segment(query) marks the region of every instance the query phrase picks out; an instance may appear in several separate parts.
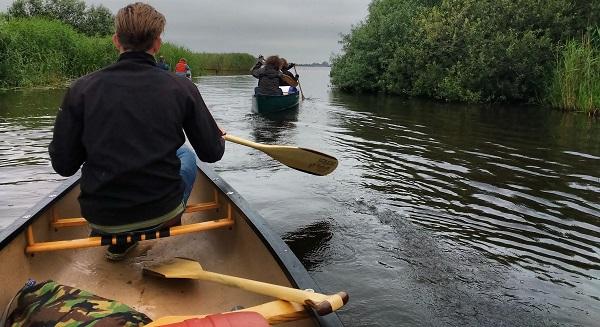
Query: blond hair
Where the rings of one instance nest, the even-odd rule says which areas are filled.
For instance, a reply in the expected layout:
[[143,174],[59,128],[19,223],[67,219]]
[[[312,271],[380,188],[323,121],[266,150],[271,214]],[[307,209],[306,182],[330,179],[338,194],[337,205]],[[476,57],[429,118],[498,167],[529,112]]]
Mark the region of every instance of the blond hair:
[[154,41],[163,32],[166,20],[162,14],[148,4],[137,2],[120,9],[115,17],[115,26],[116,34],[121,45],[125,50],[138,51],[145,51],[151,48]]

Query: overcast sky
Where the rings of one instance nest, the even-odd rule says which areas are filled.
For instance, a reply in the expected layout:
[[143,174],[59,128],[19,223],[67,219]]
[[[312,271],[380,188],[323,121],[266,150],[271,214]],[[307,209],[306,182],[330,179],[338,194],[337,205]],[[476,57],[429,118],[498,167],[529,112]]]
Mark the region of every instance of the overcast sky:
[[[245,52],[255,55],[261,54],[265,55],[278,54],[287,58],[289,62],[306,63],[328,61],[332,53],[338,53],[340,49],[340,33],[348,33],[352,25],[358,23],[366,17],[369,0],[303,0],[299,1],[279,0],[259,0],[255,1],[239,0],[161,0],[148,2],[165,15],[167,22],[164,39],[200,52]],[[134,1],[114,0],[84,0],[89,4],[103,4],[115,13],[120,8]],[[0,0],[0,10],[5,11],[13,0]]]

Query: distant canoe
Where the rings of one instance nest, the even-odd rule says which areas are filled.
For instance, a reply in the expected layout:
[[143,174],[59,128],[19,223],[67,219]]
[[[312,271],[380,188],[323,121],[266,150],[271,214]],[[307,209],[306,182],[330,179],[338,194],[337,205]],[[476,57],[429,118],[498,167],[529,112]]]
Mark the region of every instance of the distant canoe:
[[255,110],[259,113],[270,113],[282,111],[292,109],[297,107],[299,103],[299,93],[297,92],[289,94],[284,91],[284,95],[254,95],[253,99],[253,103]]

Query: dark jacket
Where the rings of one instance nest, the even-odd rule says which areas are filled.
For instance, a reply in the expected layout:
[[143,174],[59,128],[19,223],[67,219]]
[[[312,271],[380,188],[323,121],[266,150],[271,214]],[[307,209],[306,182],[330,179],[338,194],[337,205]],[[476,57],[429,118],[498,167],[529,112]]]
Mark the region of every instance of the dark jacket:
[[73,175],[83,163],[79,199],[83,216],[91,222],[99,225],[112,226],[137,222],[161,216],[175,209],[182,202],[183,184],[179,174],[180,162],[175,152],[185,141],[184,130],[199,159],[206,162],[217,162],[224,154],[224,141],[217,125],[207,108],[196,86],[190,80],[179,78],[157,67],[152,56],[143,52],[128,52],[121,55],[117,63],[76,80],[67,91],[56,118],[53,137],[49,149],[52,165],[56,172],[64,176]]
[[271,95],[282,95],[282,91],[279,87],[279,79],[282,73],[277,69],[269,65],[262,65],[262,62],[257,62],[255,66],[252,68],[251,72],[254,77],[259,79],[258,86],[256,89],[256,94]]

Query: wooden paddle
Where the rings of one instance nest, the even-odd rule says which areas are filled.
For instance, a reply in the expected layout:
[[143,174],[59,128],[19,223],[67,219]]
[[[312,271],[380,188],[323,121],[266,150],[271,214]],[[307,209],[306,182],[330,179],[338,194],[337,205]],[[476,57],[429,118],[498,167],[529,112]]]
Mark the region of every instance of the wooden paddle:
[[283,300],[309,305],[320,315],[326,315],[340,308],[348,302],[348,293],[342,292],[332,295],[327,295],[252,280],[210,272],[203,270],[200,264],[196,261],[190,259],[180,258],[176,258],[166,263],[144,268],[144,273],[165,278],[174,278],[197,279],[214,282],[230,286],[239,288],[259,294],[270,296]]
[[[297,303],[280,300],[274,301],[247,308],[232,312],[255,312],[261,315],[272,325],[304,319],[309,317],[308,313],[304,307]],[[190,319],[206,317],[208,315],[191,315],[187,316],[166,316],[155,319],[152,323],[146,325],[143,327],[154,327],[166,325],[184,321]],[[223,314],[229,313],[228,311]]]
[[337,158],[331,156],[314,150],[290,146],[266,145],[254,142],[227,134],[222,137],[228,141],[254,148],[265,153],[274,159],[289,167],[308,173],[321,176],[327,175],[335,170],[338,164]]
[[[298,80],[298,84],[300,91],[302,100],[305,100],[305,98],[303,94],[303,93],[299,79]],[[296,69],[295,65],[294,67],[295,75],[298,75]]]

